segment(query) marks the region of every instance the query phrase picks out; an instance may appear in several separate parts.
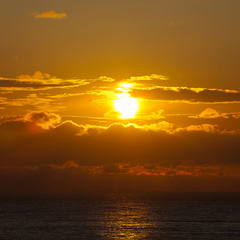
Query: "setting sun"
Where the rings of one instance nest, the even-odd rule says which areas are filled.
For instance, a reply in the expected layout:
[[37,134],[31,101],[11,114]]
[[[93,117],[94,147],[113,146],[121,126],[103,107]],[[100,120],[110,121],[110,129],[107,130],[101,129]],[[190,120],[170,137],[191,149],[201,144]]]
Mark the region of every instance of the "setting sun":
[[121,115],[120,117],[125,119],[129,118],[133,118],[135,115],[138,109],[138,103],[137,99],[133,98],[131,98],[129,93],[121,93],[117,95],[117,99],[114,102],[114,106],[115,110],[121,113]]
[[[111,1],[107,0],[53,0],[49,1],[43,0],[0,0],[0,26],[1,30],[0,45],[3,52],[0,56],[0,209],[4,223],[0,225],[0,239],[42,239],[43,234],[46,238],[61,239],[160,239],[195,239],[240,239],[240,179],[240,33],[240,0],[152,0]],[[46,203],[45,196],[50,199],[49,205],[41,207],[46,212],[45,216],[37,210],[29,215],[28,222],[22,211]],[[219,207],[216,199],[227,201],[232,202],[232,208]],[[195,201],[196,205],[185,211],[180,210],[183,200],[188,204]],[[239,192],[237,195],[221,198],[218,193]],[[211,194],[207,209],[207,192],[217,192],[216,198]],[[15,198],[16,205],[9,204],[10,198]],[[65,208],[66,212],[58,214],[59,208]],[[52,212],[53,197],[57,205]],[[137,210],[135,216],[133,209],[135,205]],[[70,205],[64,200],[69,197]],[[97,194],[87,194],[96,190]],[[179,200],[179,205],[174,205]]]

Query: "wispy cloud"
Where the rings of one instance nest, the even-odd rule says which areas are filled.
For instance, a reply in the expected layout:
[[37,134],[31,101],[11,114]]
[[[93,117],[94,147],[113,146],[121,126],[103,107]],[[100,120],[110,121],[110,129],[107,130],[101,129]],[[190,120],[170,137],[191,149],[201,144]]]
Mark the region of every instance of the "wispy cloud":
[[36,71],[33,75],[27,74],[22,74],[18,76],[15,78],[0,78],[0,90],[5,91],[27,91],[42,90],[46,90],[56,88],[65,88],[76,87],[91,84],[89,83],[93,80],[83,79],[74,78],[70,79],[64,79],[53,76],[47,73],[43,73],[40,71]]
[[198,89],[183,87],[163,87],[159,86],[152,89],[136,89],[132,90],[131,94],[133,97],[142,98],[150,100],[174,101],[183,101],[187,103],[196,103],[203,102],[208,103],[231,102],[229,103],[236,102],[240,102],[240,92],[233,90],[234,91],[229,90],[217,89],[203,89],[196,88]]
[[207,120],[207,118],[211,119],[209,118],[213,119],[222,117],[224,118],[228,118],[228,115],[230,114],[222,113],[221,113],[217,111],[216,110],[211,108],[207,108],[198,115],[193,116],[189,116],[189,118],[206,118]]
[[173,22],[169,22],[169,26],[171,27],[175,27],[181,25],[179,23]]
[[217,125],[205,124],[201,124],[203,125],[191,125],[187,127],[186,126],[187,131],[201,131],[215,133],[215,132],[219,132],[219,129]]
[[115,119],[119,118],[121,115],[118,111],[112,110],[109,111],[104,114],[104,115],[106,118]]
[[[24,75],[24,74],[18,76],[17,78],[21,80],[21,79],[26,80],[34,80],[32,79],[36,80],[49,79],[51,78],[51,75],[46,73],[42,73],[41,71],[35,71],[35,72],[32,76],[28,74]],[[52,78],[57,78],[54,76],[52,76]]]
[[132,81],[144,81],[157,80],[161,80],[166,81],[164,80],[169,80],[169,78],[170,77],[156,74],[150,74],[152,75],[139,76],[135,76],[129,77],[131,78],[127,80]]
[[60,19],[65,18],[67,17],[66,13],[56,13],[56,12],[52,10],[48,12],[37,13],[35,12],[31,15],[35,15],[36,18],[45,18]]
[[149,115],[139,116],[139,115],[135,117],[138,119],[154,120],[156,120],[160,119],[165,118],[162,114],[163,114],[163,110],[158,110],[155,112],[151,112],[151,114]]

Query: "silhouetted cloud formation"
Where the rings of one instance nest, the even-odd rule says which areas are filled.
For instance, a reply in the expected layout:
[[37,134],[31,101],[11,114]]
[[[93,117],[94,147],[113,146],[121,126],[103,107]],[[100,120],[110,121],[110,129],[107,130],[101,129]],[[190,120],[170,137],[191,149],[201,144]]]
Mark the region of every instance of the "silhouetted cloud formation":
[[[107,175],[117,175],[134,176],[139,180],[143,174],[147,177],[154,176],[159,178],[170,177],[174,179],[178,176],[183,176],[184,181],[190,177],[194,182],[196,177],[204,179],[212,176],[220,179],[224,177],[239,179],[238,169],[240,168],[240,133],[221,133],[215,126],[189,126],[188,128],[171,130],[171,132],[160,125],[156,128],[145,126],[114,124],[108,127],[86,126],[81,126],[69,121],[60,123],[60,117],[55,114],[43,112],[33,112],[21,117],[5,119],[0,123],[0,146],[1,156],[0,169],[2,181],[13,177],[21,179],[20,183],[26,187],[34,186],[34,181],[43,181],[45,185],[47,180],[62,177],[66,178],[66,182],[72,182],[75,177],[88,179],[86,184],[90,185],[91,179],[101,178],[102,183],[109,178],[115,178]],[[29,183],[21,182],[23,178],[28,179]],[[156,180],[153,188],[157,190]],[[127,178],[122,179],[123,183]]]
[[[198,126],[193,125],[186,128],[176,129],[169,133],[169,128],[165,128],[166,122],[155,127],[146,125],[141,127],[134,125],[113,124],[108,127],[87,126],[80,126],[70,121],[59,124],[60,119],[58,115],[41,112],[27,113],[22,119],[12,120],[6,120],[0,124],[2,148],[1,153],[2,157],[1,166],[15,166],[28,164],[32,165],[45,164],[62,164],[68,161],[73,161],[82,166],[97,166],[107,164],[136,162],[143,164],[156,164],[160,166],[177,166],[183,164],[190,165],[206,165],[239,164],[240,152],[238,147],[240,143],[240,136],[239,132],[228,134],[220,132],[217,127],[209,124]],[[10,135],[9,133],[13,133],[11,140],[7,140]],[[10,162],[5,159],[11,159]],[[16,149],[20,149],[19,153]]]
[[192,89],[180,88],[173,89],[169,88],[165,89],[166,88],[155,88],[157,89],[139,90],[133,90],[131,93],[132,96],[135,97],[143,98],[151,100],[168,100],[170,101],[177,100],[193,102],[229,102],[240,101],[240,93],[235,91],[229,91],[218,89],[201,89],[200,91],[196,91]]

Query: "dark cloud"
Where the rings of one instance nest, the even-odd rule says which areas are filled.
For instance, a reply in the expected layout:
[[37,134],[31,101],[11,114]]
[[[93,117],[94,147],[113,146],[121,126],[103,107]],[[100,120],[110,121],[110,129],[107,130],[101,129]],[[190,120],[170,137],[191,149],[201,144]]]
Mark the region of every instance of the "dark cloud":
[[212,90],[208,89],[203,89],[198,92],[191,89],[187,89],[177,88],[177,90],[160,88],[156,88],[158,89],[144,90],[134,90],[131,92],[131,96],[134,97],[143,98],[153,100],[177,100],[195,102],[227,102],[240,101],[240,94],[239,92],[231,91],[226,91],[219,89]]
[[67,82],[67,81],[60,83],[49,83],[49,84],[41,82],[32,81],[28,81],[10,80],[6,80],[0,79],[0,88],[26,88],[27,91],[27,88],[36,89],[53,88],[68,86],[74,85],[74,83]]
[[[77,187],[71,186],[76,182],[86,181],[86,187],[93,189],[100,184],[105,184],[105,190],[114,188],[113,182],[117,181],[117,176],[123,180],[119,181],[125,186],[118,189],[127,189],[126,181],[134,175],[134,182],[142,185],[141,190],[145,189],[144,184],[150,183],[151,176],[155,176],[153,185],[153,189],[158,189],[166,190],[166,186],[158,188],[156,184],[161,179],[165,181],[169,178],[177,179],[179,175],[186,176],[181,180],[186,184],[191,179],[206,187],[205,189],[210,189],[205,183],[195,179],[210,176],[220,179],[214,185],[234,175],[238,186],[240,181],[236,171],[240,168],[240,133],[223,134],[218,131],[207,131],[203,128],[197,130],[192,127],[188,129],[179,129],[171,133],[164,130],[135,126],[125,126],[121,124],[115,124],[105,128],[93,126],[80,126],[70,121],[62,123],[54,127],[55,121],[51,128],[45,129],[37,125],[40,118],[41,124],[48,123],[51,117],[58,119],[55,115],[44,113],[34,112],[27,114],[33,118],[23,117],[17,120],[10,119],[0,123],[0,150],[1,154],[0,169],[0,183],[6,182],[9,178],[9,184],[13,184],[14,179],[18,181],[15,185],[27,191],[37,186],[39,191],[53,188],[60,191],[61,183],[74,191]],[[111,179],[112,183],[106,183],[107,179]],[[82,185],[78,189],[87,190]],[[178,184],[171,188],[177,190]],[[0,189],[6,190],[3,185]],[[145,175],[147,179],[139,176]],[[103,185],[98,189],[104,189]],[[115,177],[108,176],[113,174]]]
[[84,131],[84,127],[82,126],[80,126],[71,121],[66,121],[59,125],[55,128],[53,130],[54,133],[52,135],[67,137],[67,136],[71,136],[75,137],[77,133],[78,134],[79,134]]
[[76,78],[68,79],[57,78],[56,76],[50,76],[52,75],[45,73],[40,72],[42,71],[36,71],[33,75],[29,75],[29,74],[17,76],[16,78],[1,78],[0,76],[0,89],[5,90],[9,90],[9,87],[12,91],[16,90],[31,91],[38,90],[42,90],[61,89],[61,88],[66,90],[72,87],[80,87],[88,85],[92,83],[96,86],[101,85],[107,86],[105,85],[111,85],[110,83],[115,81],[115,79],[109,77],[103,76],[93,79],[80,79]]
[[104,165],[102,169],[102,172],[109,173],[122,173],[126,172],[126,170],[118,168],[120,167],[114,164],[106,164],[108,165]]
[[27,113],[24,117],[25,120],[31,122],[35,123],[38,126],[40,126],[45,129],[49,129],[48,128],[58,124],[61,122],[61,117],[58,115],[53,113],[49,113],[38,111],[35,111]]
[[[63,164],[68,161],[73,161],[81,166],[97,166],[110,164],[136,162],[142,164],[155,164],[159,166],[176,166],[184,164],[187,165],[227,165],[240,164],[240,152],[239,148],[240,140],[240,133],[222,134],[216,130],[216,126],[193,126],[183,129],[177,130],[173,133],[158,129],[145,128],[140,128],[136,126],[125,126],[121,124],[114,124],[107,128],[103,128],[91,126],[87,127],[77,125],[69,121],[47,130],[40,131],[40,127],[36,125],[36,122],[31,122],[24,120],[17,121],[8,121],[1,123],[0,127],[1,135],[1,154],[2,160],[0,163],[1,167],[8,166],[17,166],[47,164]],[[5,141],[6,137],[11,135],[12,142]]]
[[240,183],[239,179],[222,176],[210,176],[194,177],[185,175],[161,176],[132,175],[118,174],[86,174],[80,171],[67,168],[63,169],[51,169],[50,167],[46,167],[35,170],[14,168],[8,169],[0,169],[0,193],[9,194],[67,194],[76,194],[81,191],[161,191],[230,191],[239,191],[240,187]]
[[17,115],[13,116],[15,115],[11,116],[1,116],[0,119],[0,123],[7,121],[12,121],[22,119],[22,117],[20,114],[19,116]]

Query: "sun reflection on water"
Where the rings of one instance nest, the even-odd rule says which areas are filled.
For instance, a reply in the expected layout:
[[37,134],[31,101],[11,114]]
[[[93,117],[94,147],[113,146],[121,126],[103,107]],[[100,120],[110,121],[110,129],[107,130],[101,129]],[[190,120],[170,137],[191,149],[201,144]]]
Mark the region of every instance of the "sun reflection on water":
[[106,217],[109,221],[107,222],[108,234],[109,239],[147,239],[147,229],[149,229],[151,223],[148,223],[147,218],[148,220],[148,211],[147,207],[143,204],[138,204],[132,201],[134,199],[125,198],[124,196],[120,196],[119,201],[109,206],[111,210]]

